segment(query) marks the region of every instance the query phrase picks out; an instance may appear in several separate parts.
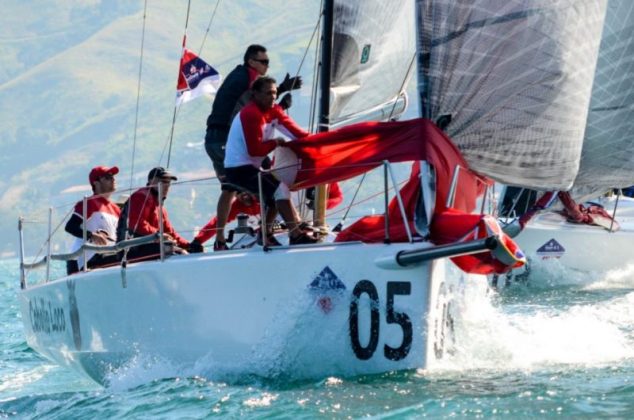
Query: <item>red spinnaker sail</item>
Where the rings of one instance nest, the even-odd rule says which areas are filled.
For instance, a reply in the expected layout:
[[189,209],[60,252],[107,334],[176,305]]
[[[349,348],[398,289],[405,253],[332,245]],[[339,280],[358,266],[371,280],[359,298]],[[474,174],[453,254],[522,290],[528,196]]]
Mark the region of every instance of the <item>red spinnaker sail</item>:
[[[337,130],[312,135],[286,144],[293,150],[301,160],[301,166],[292,189],[301,189],[320,184],[348,179],[363,173],[382,164],[386,160],[392,163],[423,160],[428,162],[435,168],[438,181],[437,211],[444,207],[449,190],[453,172],[458,165],[464,168],[468,168],[458,149],[442,131],[430,120],[420,118],[405,121],[381,123],[377,122],[366,122],[345,127]],[[474,209],[478,185],[476,176],[465,170],[465,176],[461,177],[462,189],[461,194],[456,194],[455,208],[468,212]]]
[[[500,245],[496,250],[452,258],[453,262],[465,272],[481,274],[501,273],[525,263],[524,255],[512,239],[505,235],[493,217],[470,213],[474,210],[477,196],[482,192],[486,181],[469,170],[466,162],[448,137],[429,120],[416,119],[408,121],[384,123],[362,123],[331,132],[322,133],[293,142],[288,145],[300,158],[301,166],[293,188],[303,188],[323,183],[348,179],[380,165],[383,161],[394,162],[415,161],[410,178],[400,191],[408,221],[404,221],[397,201],[393,199],[389,205],[387,215],[389,219],[389,239],[394,242],[407,241],[406,222],[414,232],[414,213],[421,189],[419,161],[426,161],[433,166],[436,176],[436,200],[431,225],[431,240],[437,244],[442,244],[480,239],[492,235],[500,237]],[[385,240],[385,215],[374,215],[362,218],[340,233],[336,238],[337,242],[359,240],[365,242],[379,242]],[[458,166],[462,168],[458,180],[453,206],[449,209],[446,204],[454,172]]]

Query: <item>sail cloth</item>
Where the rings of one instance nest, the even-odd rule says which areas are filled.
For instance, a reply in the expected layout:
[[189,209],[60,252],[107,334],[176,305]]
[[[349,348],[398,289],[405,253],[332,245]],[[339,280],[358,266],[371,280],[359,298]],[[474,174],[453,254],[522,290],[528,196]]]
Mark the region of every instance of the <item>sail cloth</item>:
[[177,86],[176,105],[178,106],[205,94],[212,95],[216,93],[221,83],[221,76],[217,71],[194,53],[184,47],[180,65]]
[[[316,185],[348,179],[368,171],[386,162],[428,161],[436,169],[437,186],[436,209],[441,212],[445,207],[452,177],[456,166],[468,168],[460,153],[445,134],[433,122],[421,118],[406,121],[380,123],[376,122],[359,123],[329,132],[319,133],[287,143],[286,147],[295,158],[295,165],[290,165],[291,159],[286,159],[283,164],[276,162],[274,173],[294,190],[306,188]],[[465,171],[463,192],[456,194],[454,207],[468,213],[474,209],[478,186],[478,182],[475,176]]]
[[367,120],[384,120],[397,117],[405,110],[406,102],[404,90],[410,75],[408,71],[414,55],[415,47],[413,4],[412,0],[335,0],[334,4],[331,78],[330,125],[335,126]]
[[578,169],[591,91],[607,0],[417,0],[419,90],[422,116],[437,121],[446,115],[444,129],[461,151],[471,169],[505,184],[540,189],[570,189]]
[[483,239],[495,235],[498,239],[498,245],[494,250],[450,258],[460,269],[466,272],[476,274],[502,274],[507,272],[511,269],[523,266],[526,262],[526,257],[517,244],[507,235],[503,231],[497,220],[492,215],[466,214],[450,208],[435,217],[435,222],[431,225],[431,237],[435,244],[446,244]]
[[[395,162],[415,161],[410,178],[400,191],[407,220],[403,219],[397,200],[393,198],[388,207],[387,216],[389,220],[389,240],[395,242],[408,241],[405,224],[409,225],[411,231],[415,231],[415,209],[421,194],[420,161],[426,161],[434,168],[437,194],[431,225],[431,240],[437,244],[455,243],[485,238],[490,235],[497,235],[501,245],[492,252],[487,251],[471,255],[451,258],[464,272],[484,274],[503,273],[514,267],[519,267],[525,263],[525,257],[517,245],[505,235],[495,219],[489,216],[468,214],[474,210],[476,198],[487,180],[483,180],[470,171],[460,153],[445,134],[428,119],[413,120],[387,123],[361,123],[333,131],[310,136],[288,143],[287,147],[297,155],[300,170],[295,173],[293,189],[311,186],[317,183],[343,180],[367,171],[379,165],[384,161]],[[371,215],[360,219],[337,235],[336,242],[357,241],[380,242],[386,239],[385,226],[385,215]],[[446,206],[454,171],[458,166],[462,168],[456,191],[456,199],[451,207]]]
[[593,198],[612,188],[624,188],[634,184],[634,0],[609,0],[593,87],[579,171],[572,194],[577,201]]

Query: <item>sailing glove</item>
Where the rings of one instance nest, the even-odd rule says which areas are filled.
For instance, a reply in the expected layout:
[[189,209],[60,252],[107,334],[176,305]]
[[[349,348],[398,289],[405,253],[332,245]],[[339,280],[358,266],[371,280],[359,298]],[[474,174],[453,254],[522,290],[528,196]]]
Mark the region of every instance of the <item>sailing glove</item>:
[[291,93],[286,93],[279,101],[278,103],[281,107],[284,110],[288,110],[292,105],[292,97]]
[[290,91],[291,90],[300,89],[302,85],[302,81],[301,76],[292,77],[287,73],[283,81],[279,84],[277,88],[278,92],[278,95],[284,92]]
[[200,253],[204,252],[204,248],[202,244],[196,240],[194,240],[189,243],[188,250],[188,252],[193,253]]

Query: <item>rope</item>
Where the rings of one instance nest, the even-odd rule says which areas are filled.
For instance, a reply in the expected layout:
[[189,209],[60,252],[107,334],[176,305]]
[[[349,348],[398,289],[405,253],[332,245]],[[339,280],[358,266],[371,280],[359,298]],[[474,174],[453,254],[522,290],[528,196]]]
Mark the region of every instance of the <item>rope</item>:
[[345,222],[350,211],[355,202],[355,200],[366,177],[367,173],[364,173],[363,176],[358,185],[352,199],[339,223],[333,228],[333,232],[334,231],[340,230]]
[[[399,89],[399,92],[402,92],[405,86],[405,84],[412,70],[414,62],[416,57],[416,53],[415,52],[411,60],[404,78],[403,79],[402,83]],[[398,97],[397,95],[397,100],[395,100],[392,108],[388,117],[388,120],[392,118],[394,112],[398,101]]]

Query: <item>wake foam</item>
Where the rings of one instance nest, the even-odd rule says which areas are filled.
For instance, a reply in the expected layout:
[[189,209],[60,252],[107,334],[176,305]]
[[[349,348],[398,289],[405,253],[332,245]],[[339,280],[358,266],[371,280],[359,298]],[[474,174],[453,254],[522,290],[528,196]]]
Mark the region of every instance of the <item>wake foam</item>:
[[[564,277],[577,287],[556,288],[550,291],[534,290],[535,284],[532,280],[524,289],[521,298],[499,295],[481,284],[473,283],[467,284],[455,297],[452,313],[455,339],[453,351],[430,365],[428,372],[434,372],[479,369],[508,370],[531,370],[545,366],[564,365],[599,366],[634,358],[634,292],[612,293],[599,293],[591,291],[608,286],[615,288],[634,283],[634,272],[608,273],[591,281],[585,274],[578,278],[576,273],[561,271]],[[545,288],[553,278],[538,283],[537,289]]]

